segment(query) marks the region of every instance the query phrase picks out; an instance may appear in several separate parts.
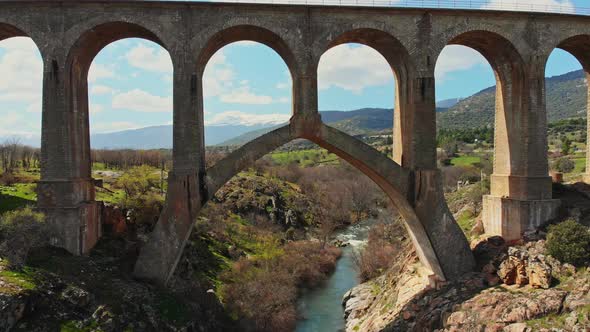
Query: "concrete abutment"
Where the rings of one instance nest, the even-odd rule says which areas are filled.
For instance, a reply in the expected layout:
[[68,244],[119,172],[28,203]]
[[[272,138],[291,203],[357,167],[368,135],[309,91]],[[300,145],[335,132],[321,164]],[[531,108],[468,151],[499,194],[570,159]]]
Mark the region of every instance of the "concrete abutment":
[[42,181],[37,184],[38,199],[37,208],[47,215],[47,222],[51,225],[50,244],[54,246],[63,248],[74,254],[79,255],[88,253],[98,241],[102,234],[102,226],[101,215],[103,203],[94,200],[94,189],[92,181],[84,180],[75,181]]

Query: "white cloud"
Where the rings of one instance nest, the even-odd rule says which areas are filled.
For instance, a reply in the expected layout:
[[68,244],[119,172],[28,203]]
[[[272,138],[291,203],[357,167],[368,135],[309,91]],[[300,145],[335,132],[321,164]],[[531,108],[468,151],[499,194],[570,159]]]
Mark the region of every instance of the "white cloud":
[[6,138],[9,137],[25,138],[28,139],[35,137],[39,137],[41,132],[41,123],[40,119],[33,121],[19,112],[8,112],[2,114],[2,121],[0,121],[0,137]]
[[273,98],[270,96],[262,95],[258,95],[250,91],[250,86],[239,86],[241,87],[232,90],[227,93],[225,93],[220,96],[220,100],[225,103],[242,104],[264,105],[273,103]]
[[575,7],[570,0],[491,0],[486,5],[482,6],[482,9],[510,10],[523,11],[554,12],[575,13]]
[[168,53],[166,50],[160,47],[159,48],[151,47],[143,43],[140,43],[124,55],[130,65],[134,67],[149,71],[162,72],[166,73],[173,71],[173,67],[172,62]]
[[115,109],[123,109],[140,112],[172,112],[173,102],[171,97],[163,97],[152,95],[145,91],[137,89],[116,95],[112,99],[112,107]]
[[481,65],[490,66],[486,59],[478,52],[468,47],[457,45],[449,45],[444,48],[438,58],[435,69],[435,77],[437,81],[442,82],[447,78],[448,74],[457,71],[468,70]]
[[205,69],[203,79],[203,93],[205,98],[210,97],[218,96],[232,87],[235,73],[230,65],[226,63],[226,58],[222,49],[213,55],[209,61]]
[[98,81],[104,79],[114,78],[116,76],[115,75],[114,71],[110,68],[104,65],[93,62],[89,70],[88,76],[88,80],[91,84]]
[[327,89],[331,87],[336,87],[356,93],[360,93],[366,88],[374,86],[381,86],[393,83],[395,77],[391,68],[383,57],[375,50],[366,46],[361,46],[355,47],[346,44],[337,46],[327,51],[320,60],[318,71],[318,85],[319,89]]
[[205,121],[205,125],[209,126],[224,125],[237,125],[237,124],[249,126],[258,125],[274,125],[284,123],[288,121],[291,115],[287,114],[252,114],[239,111],[228,111],[210,116]]
[[1,47],[5,53],[0,58],[0,101],[5,102],[25,102],[31,104],[40,102],[42,93],[43,65],[40,55],[36,46],[31,39],[22,37],[8,39],[2,42]]
[[292,98],[286,97],[283,97],[279,98],[278,102],[281,103],[286,103],[284,104],[290,103],[291,99]]
[[92,94],[99,95],[109,94],[114,93],[114,90],[111,88],[107,86],[101,85],[93,85],[90,90],[91,95]]

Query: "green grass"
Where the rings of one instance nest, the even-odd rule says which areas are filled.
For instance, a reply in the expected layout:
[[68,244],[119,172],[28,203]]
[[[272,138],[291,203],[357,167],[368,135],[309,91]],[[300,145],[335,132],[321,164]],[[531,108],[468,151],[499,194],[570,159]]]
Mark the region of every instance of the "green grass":
[[302,166],[307,167],[313,166],[322,163],[338,163],[338,157],[335,155],[330,153],[323,149],[309,149],[307,150],[303,150],[280,152],[275,152],[270,155],[273,162],[280,165],[286,165],[294,163],[298,163]]
[[582,173],[585,171],[586,163],[586,158],[584,155],[580,156],[576,155],[578,156],[572,158],[575,164],[574,173]]
[[30,205],[34,204],[36,201],[35,184],[29,183],[20,183],[10,186],[0,186],[0,214]]
[[[36,282],[37,276],[33,268],[28,267],[24,267],[21,271],[15,271],[9,270],[4,267],[0,272],[0,278],[5,284],[0,287],[0,293],[12,293],[17,292],[17,288],[9,286],[15,286],[23,290],[32,290],[36,289],[37,281]],[[6,266],[6,260],[2,261],[2,265]]]
[[464,155],[453,158],[450,163],[454,166],[472,166],[477,163],[481,162],[481,157],[477,156],[469,155]]
[[119,189],[114,189],[107,185],[104,187],[109,190],[107,190],[100,188],[96,188],[96,200],[98,201],[102,201],[108,203],[114,204],[121,201],[124,197],[125,196],[125,192],[123,190]]
[[475,218],[472,212],[470,211],[465,211],[458,217],[457,222],[464,233],[468,238],[470,237],[470,233],[475,224]]

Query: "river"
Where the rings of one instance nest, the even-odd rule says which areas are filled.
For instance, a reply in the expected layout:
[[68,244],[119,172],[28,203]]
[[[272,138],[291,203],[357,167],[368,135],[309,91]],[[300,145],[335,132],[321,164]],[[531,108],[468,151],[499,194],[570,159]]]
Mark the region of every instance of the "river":
[[367,221],[349,227],[335,236],[337,238],[350,244],[342,249],[342,255],[338,261],[334,272],[324,284],[317,288],[305,292],[299,300],[298,309],[303,318],[297,323],[296,332],[331,332],[344,331],[345,326],[344,311],[341,304],[343,295],[350,289],[359,284],[359,280],[355,268],[353,258],[353,250],[364,244],[368,236],[369,229],[375,223],[371,221]]

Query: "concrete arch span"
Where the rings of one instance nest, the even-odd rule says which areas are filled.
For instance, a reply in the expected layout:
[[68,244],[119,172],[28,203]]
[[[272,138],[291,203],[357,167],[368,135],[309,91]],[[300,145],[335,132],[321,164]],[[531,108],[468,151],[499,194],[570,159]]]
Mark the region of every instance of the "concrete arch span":
[[[464,236],[451,217],[433,222],[424,220],[424,216],[419,216],[410,201],[420,204],[421,199],[414,192],[414,175],[407,169],[403,168],[368,145],[338,130],[322,124],[318,135],[305,137],[350,163],[374,181],[387,195],[402,215],[421,262],[442,280],[448,278],[452,279],[471,269],[473,265],[473,259]],[[252,166],[256,160],[289,142],[301,137],[291,125],[285,125],[255,139],[236,150],[207,170],[201,197],[201,206],[214,196],[216,191],[240,171]],[[162,276],[154,275],[155,269],[142,267],[147,262],[140,259],[135,272],[142,277],[162,281]],[[446,234],[442,237],[455,239],[453,241],[432,241],[434,236],[440,236],[441,228],[435,224],[442,225]],[[437,206],[443,205],[443,211],[448,212],[444,198],[438,197]],[[172,272],[175,266],[169,266],[166,271]],[[163,241],[170,244],[170,239],[166,236]],[[153,255],[148,264],[154,264]],[[167,274],[164,283],[171,276]],[[440,217],[436,212],[433,217]],[[180,255],[182,250],[175,254]]]

